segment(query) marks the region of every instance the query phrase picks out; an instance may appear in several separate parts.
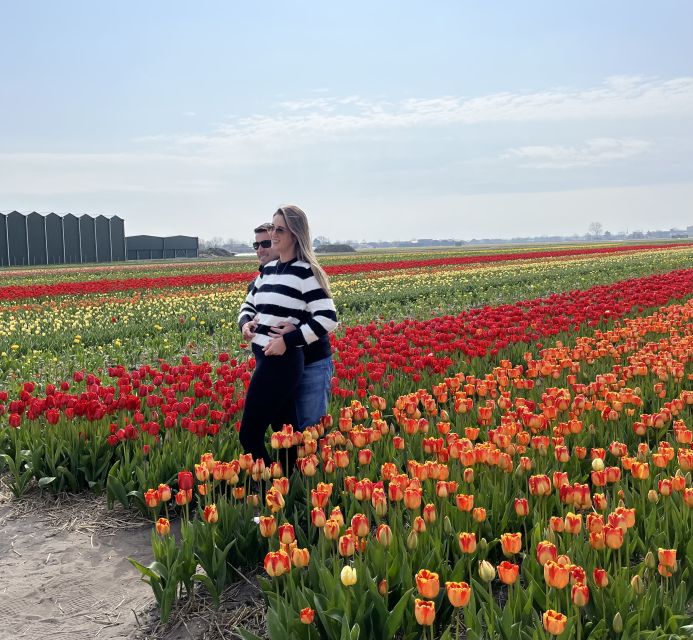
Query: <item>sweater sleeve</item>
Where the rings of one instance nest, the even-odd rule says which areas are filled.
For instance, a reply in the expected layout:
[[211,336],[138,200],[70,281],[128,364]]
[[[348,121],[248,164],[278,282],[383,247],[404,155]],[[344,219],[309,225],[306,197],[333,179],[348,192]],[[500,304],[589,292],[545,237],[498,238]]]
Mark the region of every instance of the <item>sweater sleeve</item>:
[[241,306],[238,319],[238,324],[240,331],[244,325],[255,317],[257,313],[254,303],[254,297],[257,290],[259,280],[262,276],[260,274],[254,282],[249,286],[247,295],[245,300]]
[[310,315],[308,320],[298,325],[296,330],[284,335],[284,340],[287,347],[304,346],[315,342],[324,336],[334,331],[338,325],[336,310],[333,300],[320,285],[313,274],[302,282],[302,293],[306,306],[306,310]]

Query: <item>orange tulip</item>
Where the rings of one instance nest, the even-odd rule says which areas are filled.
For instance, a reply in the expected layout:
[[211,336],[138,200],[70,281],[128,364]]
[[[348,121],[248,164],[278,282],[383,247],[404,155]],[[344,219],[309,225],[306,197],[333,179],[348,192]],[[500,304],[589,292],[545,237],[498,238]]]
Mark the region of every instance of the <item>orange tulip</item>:
[[431,626],[435,619],[435,602],[424,600],[418,598],[415,599],[414,610],[415,616],[418,623],[423,626]]
[[259,521],[259,525],[260,533],[262,537],[269,537],[273,536],[277,529],[277,525],[274,516],[260,516]]
[[426,530],[426,522],[421,516],[417,516],[414,520],[412,524],[412,528],[415,533],[418,534],[424,533]]
[[548,610],[543,615],[543,625],[546,631],[552,635],[560,635],[565,629],[567,622],[567,617],[563,614],[552,610]]
[[344,557],[348,557],[353,555],[355,551],[355,543],[354,538],[350,535],[344,535],[339,538],[338,549],[340,555]]
[[544,566],[544,577],[547,584],[551,587],[558,589],[562,589],[566,587],[569,581],[569,571],[566,565],[562,565],[555,561],[549,560]]
[[529,491],[531,495],[540,496],[545,496],[550,494],[552,490],[550,478],[546,475],[535,475],[529,477]]
[[557,550],[554,544],[547,541],[543,541],[537,544],[537,559],[539,563],[544,567],[548,561],[553,560],[555,561],[557,557]]
[[216,505],[215,504],[211,504],[204,507],[203,516],[204,521],[210,524],[214,524],[214,523],[218,522],[219,517]]
[[333,518],[331,518],[326,521],[325,525],[322,529],[326,539],[330,540],[334,540],[338,538],[340,531],[341,526],[339,522]]
[[411,510],[415,510],[419,508],[421,504],[422,496],[422,489],[418,487],[413,487],[411,486],[404,490],[404,503],[407,508]]
[[501,546],[504,554],[508,557],[521,552],[522,547],[522,533],[505,533],[500,536]]
[[459,543],[462,553],[471,554],[475,552],[477,544],[476,539],[476,533],[462,532],[459,535]]
[[276,513],[284,508],[285,504],[284,499],[280,492],[273,487],[267,491],[265,498],[266,506],[272,513]]
[[393,536],[391,528],[386,524],[380,524],[376,531],[376,539],[381,546],[387,547],[391,544]]
[[351,527],[354,533],[358,537],[363,537],[367,536],[370,530],[368,519],[365,515],[361,513],[356,513],[352,518],[351,523]]
[[519,576],[519,565],[511,563],[507,561],[502,561],[497,568],[499,578],[504,583],[508,585],[514,584],[517,580]]
[[440,588],[439,577],[437,573],[422,568],[415,576],[417,589],[420,595],[429,599],[433,599],[438,595]]
[[600,588],[604,588],[609,585],[609,580],[608,573],[604,569],[596,567],[593,572],[593,579],[596,586]]
[[310,559],[310,551],[306,548],[300,549],[295,547],[292,551],[291,559],[294,566],[298,568],[302,568],[308,566]]
[[675,569],[676,565],[676,549],[668,549],[658,548],[658,558],[660,563],[666,567],[670,568]]
[[586,606],[589,601],[589,589],[585,583],[581,582],[576,582],[571,589],[571,597],[572,601],[576,606],[581,607]]
[[518,517],[527,517],[529,510],[528,503],[527,499],[523,498],[516,498],[514,501],[514,508],[515,512]]
[[156,531],[160,536],[164,536],[170,534],[170,523],[168,519],[163,517],[158,519],[155,525]]
[[301,610],[299,616],[301,623],[308,625],[312,623],[314,619],[315,612],[312,608],[306,607]]
[[605,544],[611,549],[619,549],[623,544],[624,536],[624,532],[622,528],[618,526],[613,526],[610,524],[605,525],[603,532]]
[[549,523],[552,531],[560,533],[564,531],[565,523],[563,519],[559,516],[550,516]]
[[603,530],[596,531],[590,532],[589,537],[590,546],[596,550],[603,550],[606,546],[605,539],[605,535]]
[[472,512],[473,519],[477,522],[483,522],[486,518],[486,509],[482,507],[475,507]]
[[456,608],[467,606],[470,600],[471,594],[471,587],[465,582],[447,582],[445,583],[447,595],[451,605]]
[[278,577],[290,571],[291,565],[289,555],[285,552],[281,550],[274,552],[268,552],[264,560],[264,570],[272,577]]
[[311,521],[313,526],[317,528],[321,528],[325,525],[326,521],[326,517],[323,508],[313,508],[311,511]]
[[283,544],[289,544],[295,540],[295,531],[293,525],[285,523],[278,527],[279,542]]
[[468,512],[472,510],[474,502],[474,495],[458,494],[456,497],[456,504],[458,509],[463,512]]
[[148,489],[144,494],[144,500],[147,507],[153,509],[159,506],[161,498],[158,490],[154,489]]
[[582,527],[582,515],[569,512],[565,518],[565,531],[573,535],[577,535],[581,531]]

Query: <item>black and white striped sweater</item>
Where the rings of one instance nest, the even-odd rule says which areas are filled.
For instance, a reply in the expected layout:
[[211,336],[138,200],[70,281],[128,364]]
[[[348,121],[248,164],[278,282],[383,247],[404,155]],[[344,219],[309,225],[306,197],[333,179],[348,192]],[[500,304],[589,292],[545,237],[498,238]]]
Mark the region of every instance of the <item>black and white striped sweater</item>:
[[282,264],[277,260],[267,264],[257,278],[240,310],[239,319],[240,326],[253,319],[257,320],[258,324],[253,342],[263,347],[267,345],[270,339],[268,335],[271,328],[287,322],[296,325],[297,330],[284,335],[284,341],[288,347],[306,346],[335,330],[338,324],[334,303],[317,281],[309,263],[295,259]]

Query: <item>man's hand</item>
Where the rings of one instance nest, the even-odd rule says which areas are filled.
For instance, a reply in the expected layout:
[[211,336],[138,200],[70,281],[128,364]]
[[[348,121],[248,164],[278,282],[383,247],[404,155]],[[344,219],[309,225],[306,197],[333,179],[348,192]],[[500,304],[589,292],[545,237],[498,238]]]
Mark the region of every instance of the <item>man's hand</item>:
[[296,330],[296,326],[291,323],[284,323],[272,328],[271,327],[269,334],[271,337],[275,337],[282,336],[292,331]]
[[242,330],[242,335],[245,340],[249,342],[254,338],[255,334],[255,330],[258,323],[256,319],[253,319],[243,325]]
[[285,343],[283,337],[279,336],[279,337],[271,339],[269,343],[265,346],[263,350],[266,356],[279,356],[285,353],[287,348]]

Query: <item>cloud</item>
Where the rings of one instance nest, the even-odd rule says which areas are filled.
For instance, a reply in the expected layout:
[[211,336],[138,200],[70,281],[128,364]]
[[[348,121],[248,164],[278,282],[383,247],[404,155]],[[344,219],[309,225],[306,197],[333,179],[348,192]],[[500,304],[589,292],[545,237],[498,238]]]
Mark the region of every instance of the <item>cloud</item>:
[[[592,130],[592,138],[577,146],[517,146],[516,137],[506,138],[501,147],[509,148],[501,158],[481,140],[464,150],[471,161],[483,163],[483,184],[496,185],[504,181],[492,172],[506,170],[508,158],[526,167],[563,169],[591,165],[602,165],[645,153],[652,145],[641,139],[620,138],[614,129],[629,119],[654,140],[653,126],[693,117],[693,77],[661,79],[619,75],[587,89],[558,87],[536,92],[506,92],[477,96],[442,96],[394,101],[356,95],[333,96],[323,91],[310,92],[302,99],[285,99],[261,111],[211,125],[206,133],[172,133],[139,137],[122,153],[0,153],[0,194],[61,194],[115,191],[204,195],[221,193],[230,181],[238,184],[255,181],[255,174],[289,175],[300,180],[309,175],[344,175],[354,182],[366,180],[363,158],[375,158],[371,164],[382,174],[385,164],[380,155],[381,141],[393,132],[410,139],[410,149],[399,158],[395,168],[412,172],[411,183],[431,181],[433,176],[447,176],[440,168],[445,155],[427,135],[435,127],[456,142],[459,128],[491,123],[514,123],[516,131],[523,132],[525,123],[540,123],[560,141],[566,123]],[[433,159],[422,169],[424,156]]]
[[585,89],[556,88],[535,92],[520,93],[505,92],[476,97],[446,96],[389,101],[368,99],[360,96],[329,97],[325,95],[301,100],[281,101],[265,112],[232,119],[218,126],[208,135],[185,135],[157,136],[149,141],[184,147],[191,151],[211,152],[255,147],[257,152],[271,154],[288,146],[357,137],[362,134],[368,136],[380,131],[490,123],[517,123],[639,119],[693,116],[693,77],[682,77],[665,80],[631,76],[608,77],[601,85]]
[[526,146],[508,149],[500,158],[520,160],[520,166],[541,169],[567,169],[597,165],[601,165],[620,160],[626,159],[643,153],[651,147],[650,143],[644,140],[634,139],[593,138],[588,140],[581,146]]

